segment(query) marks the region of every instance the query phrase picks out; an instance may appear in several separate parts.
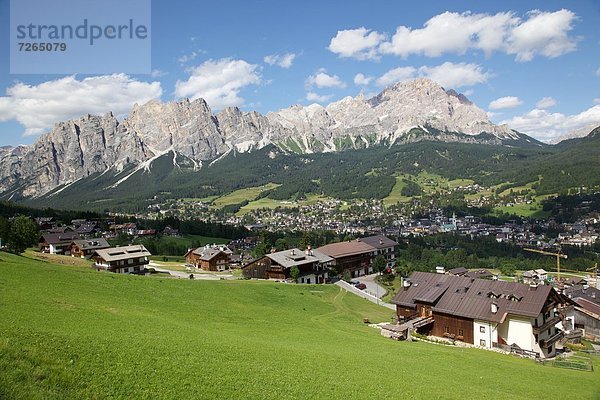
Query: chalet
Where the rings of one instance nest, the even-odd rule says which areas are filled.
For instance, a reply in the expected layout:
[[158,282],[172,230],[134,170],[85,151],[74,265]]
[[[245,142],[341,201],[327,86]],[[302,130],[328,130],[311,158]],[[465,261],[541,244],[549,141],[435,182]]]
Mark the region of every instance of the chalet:
[[100,229],[97,222],[89,222],[87,221],[80,224],[75,227],[75,231],[84,237],[88,237],[96,234],[100,232]]
[[469,271],[467,268],[463,267],[458,267],[448,270],[447,273],[449,275],[458,276],[462,276],[469,272]]
[[548,278],[547,272],[542,269],[537,269],[535,270],[531,270],[523,272],[522,276],[524,284],[543,284]]
[[93,267],[99,271],[104,270],[117,273],[134,273],[143,271],[149,262],[148,257],[152,254],[142,245],[132,245],[126,246],[96,250],[91,257],[95,262]]
[[371,266],[372,254],[375,250],[372,246],[358,239],[352,241],[333,243],[317,248],[316,250],[332,258],[333,260],[332,264],[338,272],[348,272],[352,278],[372,273],[373,270]]
[[317,250],[313,250],[309,248],[304,252],[296,248],[292,249],[268,254],[242,267],[243,275],[248,278],[273,279],[285,280],[291,278],[291,269],[296,266],[300,273],[298,283],[324,283],[328,278],[328,269],[333,259],[325,254]]
[[600,340],[600,290],[596,288],[586,285],[577,285],[565,289],[565,294],[575,302],[574,328],[583,330],[586,337],[595,340]]
[[231,260],[230,259],[232,252],[229,248],[223,245],[219,246],[213,246],[207,245],[204,247],[200,247],[196,249],[190,249],[185,255],[186,263],[195,267],[200,268],[206,271],[224,271],[229,265]]
[[396,246],[399,244],[383,235],[376,235],[372,236],[361,238],[360,240],[368,245],[372,246],[375,250],[372,255],[376,257],[381,254],[386,260],[386,268],[394,268],[396,263],[395,250]]
[[498,278],[492,273],[486,269],[481,269],[477,270],[471,271],[466,272],[463,276],[470,278],[485,279],[491,279]]
[[34,219],[36,220],[35,221],[38,226],[40,230],[45,230],[50,229],[54,226],[55,220],[54,222],[54,217],[38,217]]
[[558,328],[568,326],[567,319],[572,317],[573,312],[572,301],[556,292],[551,286],[532,286],[516,283],[421,272],[414,272],[391,302],[396,304],[399,321],[415,321],[415,325],[420,333],[457,340],[487,348],[497,347],[532,356],[544,358],[554,356],[556,352],[555,343],[563,337],[563,331]]
[[383,256],[386,260],[386,267],[393,268],[395,264],[395,247],[399,244],[383,235],[368,236],[370,237],[360,238],[352,241],[333,243],[317,248],[318,251],[325,254],[333,259],[333,264],[338,272],[348,272],[352,277],[356,277],[373,273],[372,264],[373,259],[378,256]]
[[72,241],[70,247],[70,253],[72,257],[89,258],[93,255],[94,251],[97,250],[109,248],[110,246],[106,239],[102,238],[97,238],[93,239],[81,239]]
[[137,233],[137,225],[134,223],[125,223],[123,224],[112,224],[109,226],[109,230],[114,233],[115,236],[119,234],[126,234],[132,236],[136,235]]
[[180,236],[180,234],[179,230],[170,226],[166,226],[163,230],[162,233],[163,235],[172,236]]
[[68,254],[70,250],[70,246],[73,241],[80,238],[79,234],[75,232],[65,232],[63,233],[43,233],[39,240],[39,246],[40,252],[54,254]]

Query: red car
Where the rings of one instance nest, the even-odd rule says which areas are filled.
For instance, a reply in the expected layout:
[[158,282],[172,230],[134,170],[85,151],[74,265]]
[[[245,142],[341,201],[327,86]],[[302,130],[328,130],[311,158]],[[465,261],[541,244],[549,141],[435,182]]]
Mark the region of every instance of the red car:
[[362,290],[366,289],[366,284],[362,283],[359,283],[355,285],[356,288]]

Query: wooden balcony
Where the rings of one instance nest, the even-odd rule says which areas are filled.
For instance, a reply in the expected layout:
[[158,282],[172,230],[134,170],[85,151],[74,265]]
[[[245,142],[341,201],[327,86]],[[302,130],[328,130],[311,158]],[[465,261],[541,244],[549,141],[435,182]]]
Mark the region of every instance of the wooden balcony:
[[557,341],[561,339],[562,338],[564,333],[562,331],[558,330],[557,331],[557,332],[549,338],[545,340],[541,340],[539,345],[543,348],[547,348]]
[[561,321],[561,317],[559,315],[555,315],[549,319],[544,323],[543,324],[538,326],[534,326],[533,329],[534,334],[538,334],[543,331],[551,327],[552,327]]

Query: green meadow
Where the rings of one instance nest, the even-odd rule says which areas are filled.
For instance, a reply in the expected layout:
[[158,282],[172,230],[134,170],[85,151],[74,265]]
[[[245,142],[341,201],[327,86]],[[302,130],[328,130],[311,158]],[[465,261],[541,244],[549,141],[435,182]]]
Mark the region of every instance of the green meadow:
[[553,398],[560,393],[572,399],[600,398],[600,362],[594,359],[595,372],[583,372],[539,365],[532,361],[475,349],[464,349],[419,342],[397,342],[381,337],[378,331],[363,324],[364,317],[376,322],[390,319],[392,311],[347,293],[332,285],[297,285],[252,281],[205,281],[122,275],[98,272],[77,265],[63,264],[0,253],[0,399],[139,399],[365,399],[388,398],[419,399],[516,399]]

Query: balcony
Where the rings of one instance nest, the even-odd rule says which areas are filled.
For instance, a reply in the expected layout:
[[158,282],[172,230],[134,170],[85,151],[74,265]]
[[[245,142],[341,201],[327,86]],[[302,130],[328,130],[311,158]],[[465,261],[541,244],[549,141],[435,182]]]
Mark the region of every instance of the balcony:
[[539,326],[534,326],[533,329],[534,334],[538,334],[543,331],[555,325],[559,322],[561,321],[561,317],[559,315],[555,315],[546,321],[546,322]]
[[556,330],[556,333],[549,338],[545,340],[541,340],[539,343],[542,348],[547,348],[557,341],[561,339],[564,335],[563,331],[560,330]]

